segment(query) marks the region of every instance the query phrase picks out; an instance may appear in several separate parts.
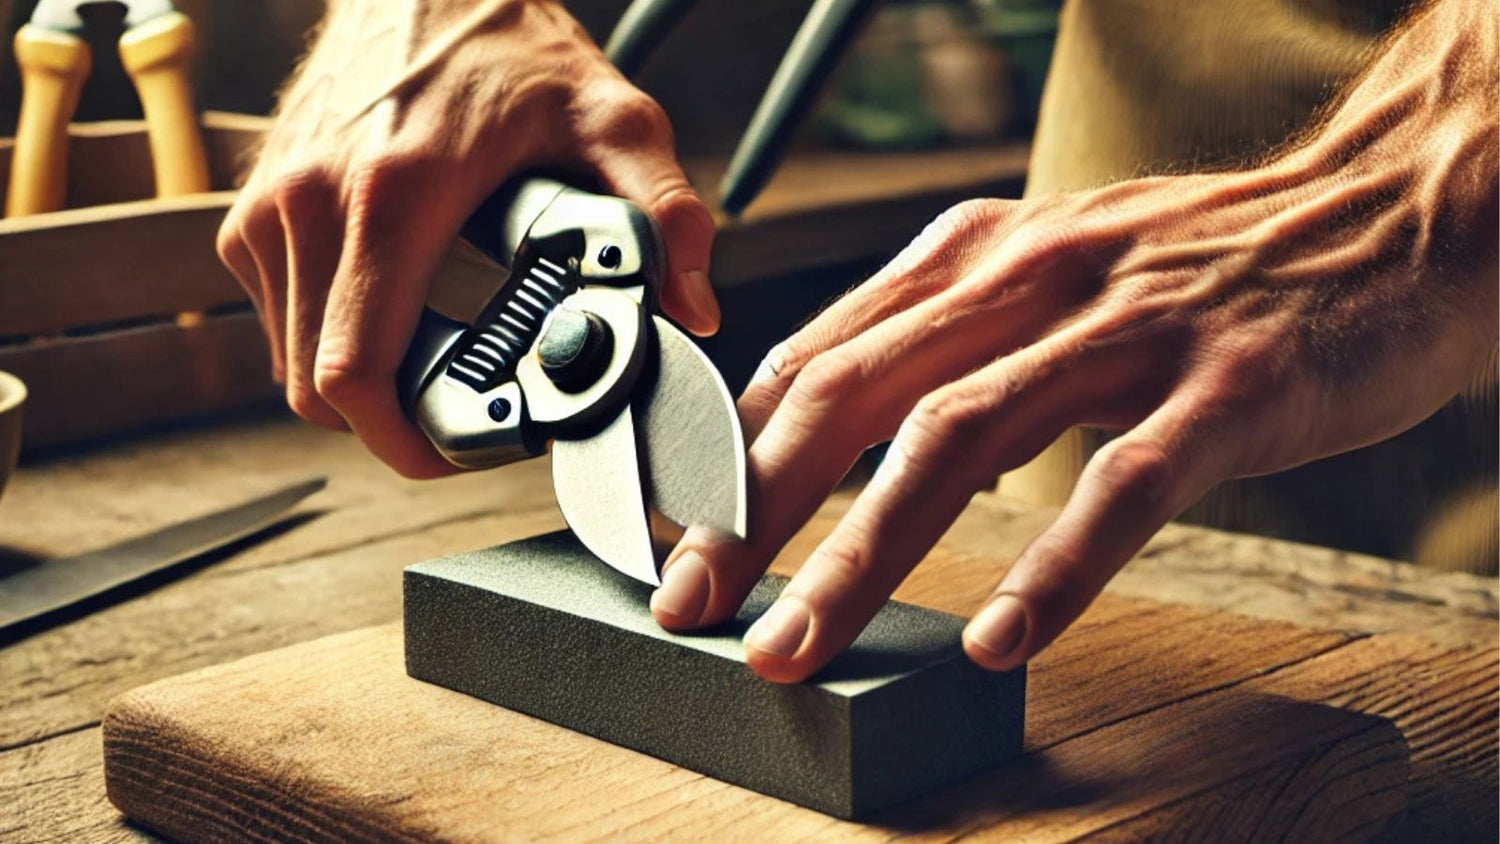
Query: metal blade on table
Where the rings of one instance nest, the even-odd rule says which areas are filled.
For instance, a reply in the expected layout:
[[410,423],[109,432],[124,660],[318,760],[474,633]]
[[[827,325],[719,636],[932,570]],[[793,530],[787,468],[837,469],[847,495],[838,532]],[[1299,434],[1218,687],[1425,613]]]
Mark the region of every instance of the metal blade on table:
[[101,549],[70,558],[49,560],[0,578],[0,634],[14,626],[31,621],[210,552],[265,529],[299,501],[326,486],[326,479],[319,478],[303,482],[247,502]]
[[656,378],[643,386],[634,404],[644,450],[648,494],[652,505],[664,516],[682,527],[702,526],[741,540],[747,535],[746,460],[743,436],[734,401],[714,365],[690,339],[664,319],[654,316],[659,362]]
[[554,489],[559,507],[570,528],[586,548],[607,564],[626,575],[655,587],[660,584],[641,478],[642,464],[637,448],[635,419],[629,404],[606,427],[590,438],[578,440],[555,439],[551,453]]

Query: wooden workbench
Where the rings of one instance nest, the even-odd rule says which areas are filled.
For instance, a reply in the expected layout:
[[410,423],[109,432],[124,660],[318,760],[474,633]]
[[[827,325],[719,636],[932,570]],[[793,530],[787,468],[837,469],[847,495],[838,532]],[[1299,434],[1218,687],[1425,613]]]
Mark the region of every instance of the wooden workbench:
[[[233,502],[311,473],[330,476],[329,489],[304,504],[296,526],[167,584],[0,649],[0,840],[113,840],[137,837],[104,797],[99,726],[106,702],[117,694],[150,681],[320,636],[392,621],[400,615],[400,569],[408,563],[559,527],[544,461],[429,483],[401,481],[367,456],[354,440],[274,416],[142,440],[104,451],[22,467],[0,506],[0,566],[82,551]],[[1340,692],[1345,701],[1379,693],[1378,708],[1406,732],[1413,760],[1408,829],[1492,838],[1496,822],[1496,585],[1494,580],[1423,572],[1404,565],[1280,542],[1174,525],[1163,532],[1116,582],[1113,592],[1237,610],[1342,632],[1313,650],[1317,664],[1352,673]],[[949,534],[949,549],[1008,559],[1050,516],[982,496]],[[1205,630],[1203,637],[1169,636],[1186,667],[1238,644]],[[994,577],[972,567],[967,599],[948,601],[956,611],[972,610]],[[1307,681],[1307,668],[1287,673],[1272,659],[1267,689]],[[828,504],[824,524],[848,504],[847,492]],[[1261,642],[1243,642],[1247,654],[1260,650]]]

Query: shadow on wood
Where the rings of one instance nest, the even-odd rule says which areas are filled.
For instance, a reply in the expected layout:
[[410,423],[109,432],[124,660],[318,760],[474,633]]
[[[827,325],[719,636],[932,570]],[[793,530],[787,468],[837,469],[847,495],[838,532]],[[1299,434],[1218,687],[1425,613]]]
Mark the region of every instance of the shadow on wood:
[[[1100,830],[1094,818],[1080,818],[1082,811],[1107,816],[1107,829],[1135,840],[1168,833],[1185,840],[1329,840],[1364,839],[1379,832],[1405,809],[1409,750],[1400,732],[1385,718],[1235,688],[1166,706],[1159,717],[1139,717],[1097,728],[1084,736],[1032,752],[1020,760],[948,791],[877,816],[876,823],[901,831],[965,831],[997,826],[1019,835],[1066,838]],[[1171,813],[1158,811],[1163,800],[1174,804]]]

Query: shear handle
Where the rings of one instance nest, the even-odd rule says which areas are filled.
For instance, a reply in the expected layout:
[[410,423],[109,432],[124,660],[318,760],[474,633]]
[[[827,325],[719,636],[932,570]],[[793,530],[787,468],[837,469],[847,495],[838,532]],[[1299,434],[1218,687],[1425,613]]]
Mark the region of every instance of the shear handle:
[[411,343],[398,371],[397,380],[398,397],[405,412],[411,417],[421,393],[442,370],[463,334],[471,326],[450,318],[428,307],[424,307]]

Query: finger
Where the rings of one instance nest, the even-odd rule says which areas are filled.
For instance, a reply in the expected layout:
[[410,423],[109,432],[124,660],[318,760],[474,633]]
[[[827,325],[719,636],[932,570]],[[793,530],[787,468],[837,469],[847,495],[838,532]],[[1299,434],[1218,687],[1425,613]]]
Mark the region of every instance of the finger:
[[261,194],[250,201],[238,223],[239,237],[249,254],[254,276],[258,280],[257,291],[258,306],[269,342],[273,375],[279,384],[285,381],[286,261],[284,236],[274,200]]
[[1196,414],[1181,399],[1162,406],[1141,425],[1100,449],[1090,460],[1061,514],[1016,560],[989,601],[967,625],[963,638],[965,652],[979,665],[996,671],[1020,666],[1050,643],[1082,613],[1114,574],[1169,520],[1201,496],[1221,473],[1208,440],[1193,432],[1201,429]]
[[259,275],[253,256],[240,234],[240,220],[244,211],[240,204],[242,200],[237,199],[221,223],[216,240],[216,250],[221,261],[242,287],[266,327]]
[[318,394],[344,418],[370,451],[402,474],[411,477],[433,477],[455,471],[401,411],[394,381],[424,304],[434,268],[451,243],[470,209],[480,200],[476,192],[447,184],[438,165],[394,154],[362,166],[353,180],[347,205],[347,223],[341,254],[323,317],[323,328],[315,356],[313,378]]
[[609,185],[611,190],[641,205],[660,227],[668,261],[668,273],[661,292],[663,311],[697,336],[710,336],[718,330],[721,320],[719,305],[708,276],[709,258],[716,229],[711,214],[675,163],[669,158],[635,158],[620,160],[610,168]]
[[317,425],[334,430],[348,430],[347,422],[317,393],[314,377],[317,350],[331,283],[339,263],[344,227],[344,217],[339,188],[332,174],[325,171],[312,171],[286,178],[276,188],[276,201],[285,236],[289,272],[287,292],[286,379],[285,387],[288,404],[299,416]]
[[988,486],[995,476],[1027,462],[1071,425],[1086,420],[1111,420],[1118,410],[1106,407],[1130,385],[1125,363],[1087,350],[1073,355],[1063,339],[1031,346],[926,396],[905,419],[877,473],[833,532],[821,542],[777,601],[745,636],[748,663],[761,677],[778,682],[801,682],[850,645],[907,575],[923,559],[976,492]]
[[[995,301],[984,286],[958,285],[947,293],[895,317],[813,361],[798,373],[786,397],[749,450],[747,486],[756,520],[749,542],[733,542],[691,531],[664,566],[664,582],[652,604],[657,621],[669,629],[686,629],[730,618],[781,547],[809,519],[867,446],[891,437],[900,421],[924,394],[960,376],[1026,338],[1034,329],[1033,320],[997,318]],[[931,330],[934,321],[949,320],[943,330]],[[690,554],[689,564],[678,571],[677,560]]]
[[722,317],[708,275],[715,225],[711,214],[676,161],[670,122],[655,101],[623,81],[611,81],[598,88],[590,101],[590,162],[609,191],[637,203],[659,224],[669,268],[661,294],[664,312],[700,337],[716,333]]
[[754,440],[786,395],[801,369],[811,360],[947,289],[957,279],[972,276],[983,258],[976,250],[982,238],[994,238],[1016,203],[1000,200],[985,200],[960,204],[936,218],[898,256],[874,275],[822,311],[794,335],[772,349],[763,360],[739,402],[739,411],[747,439]]

